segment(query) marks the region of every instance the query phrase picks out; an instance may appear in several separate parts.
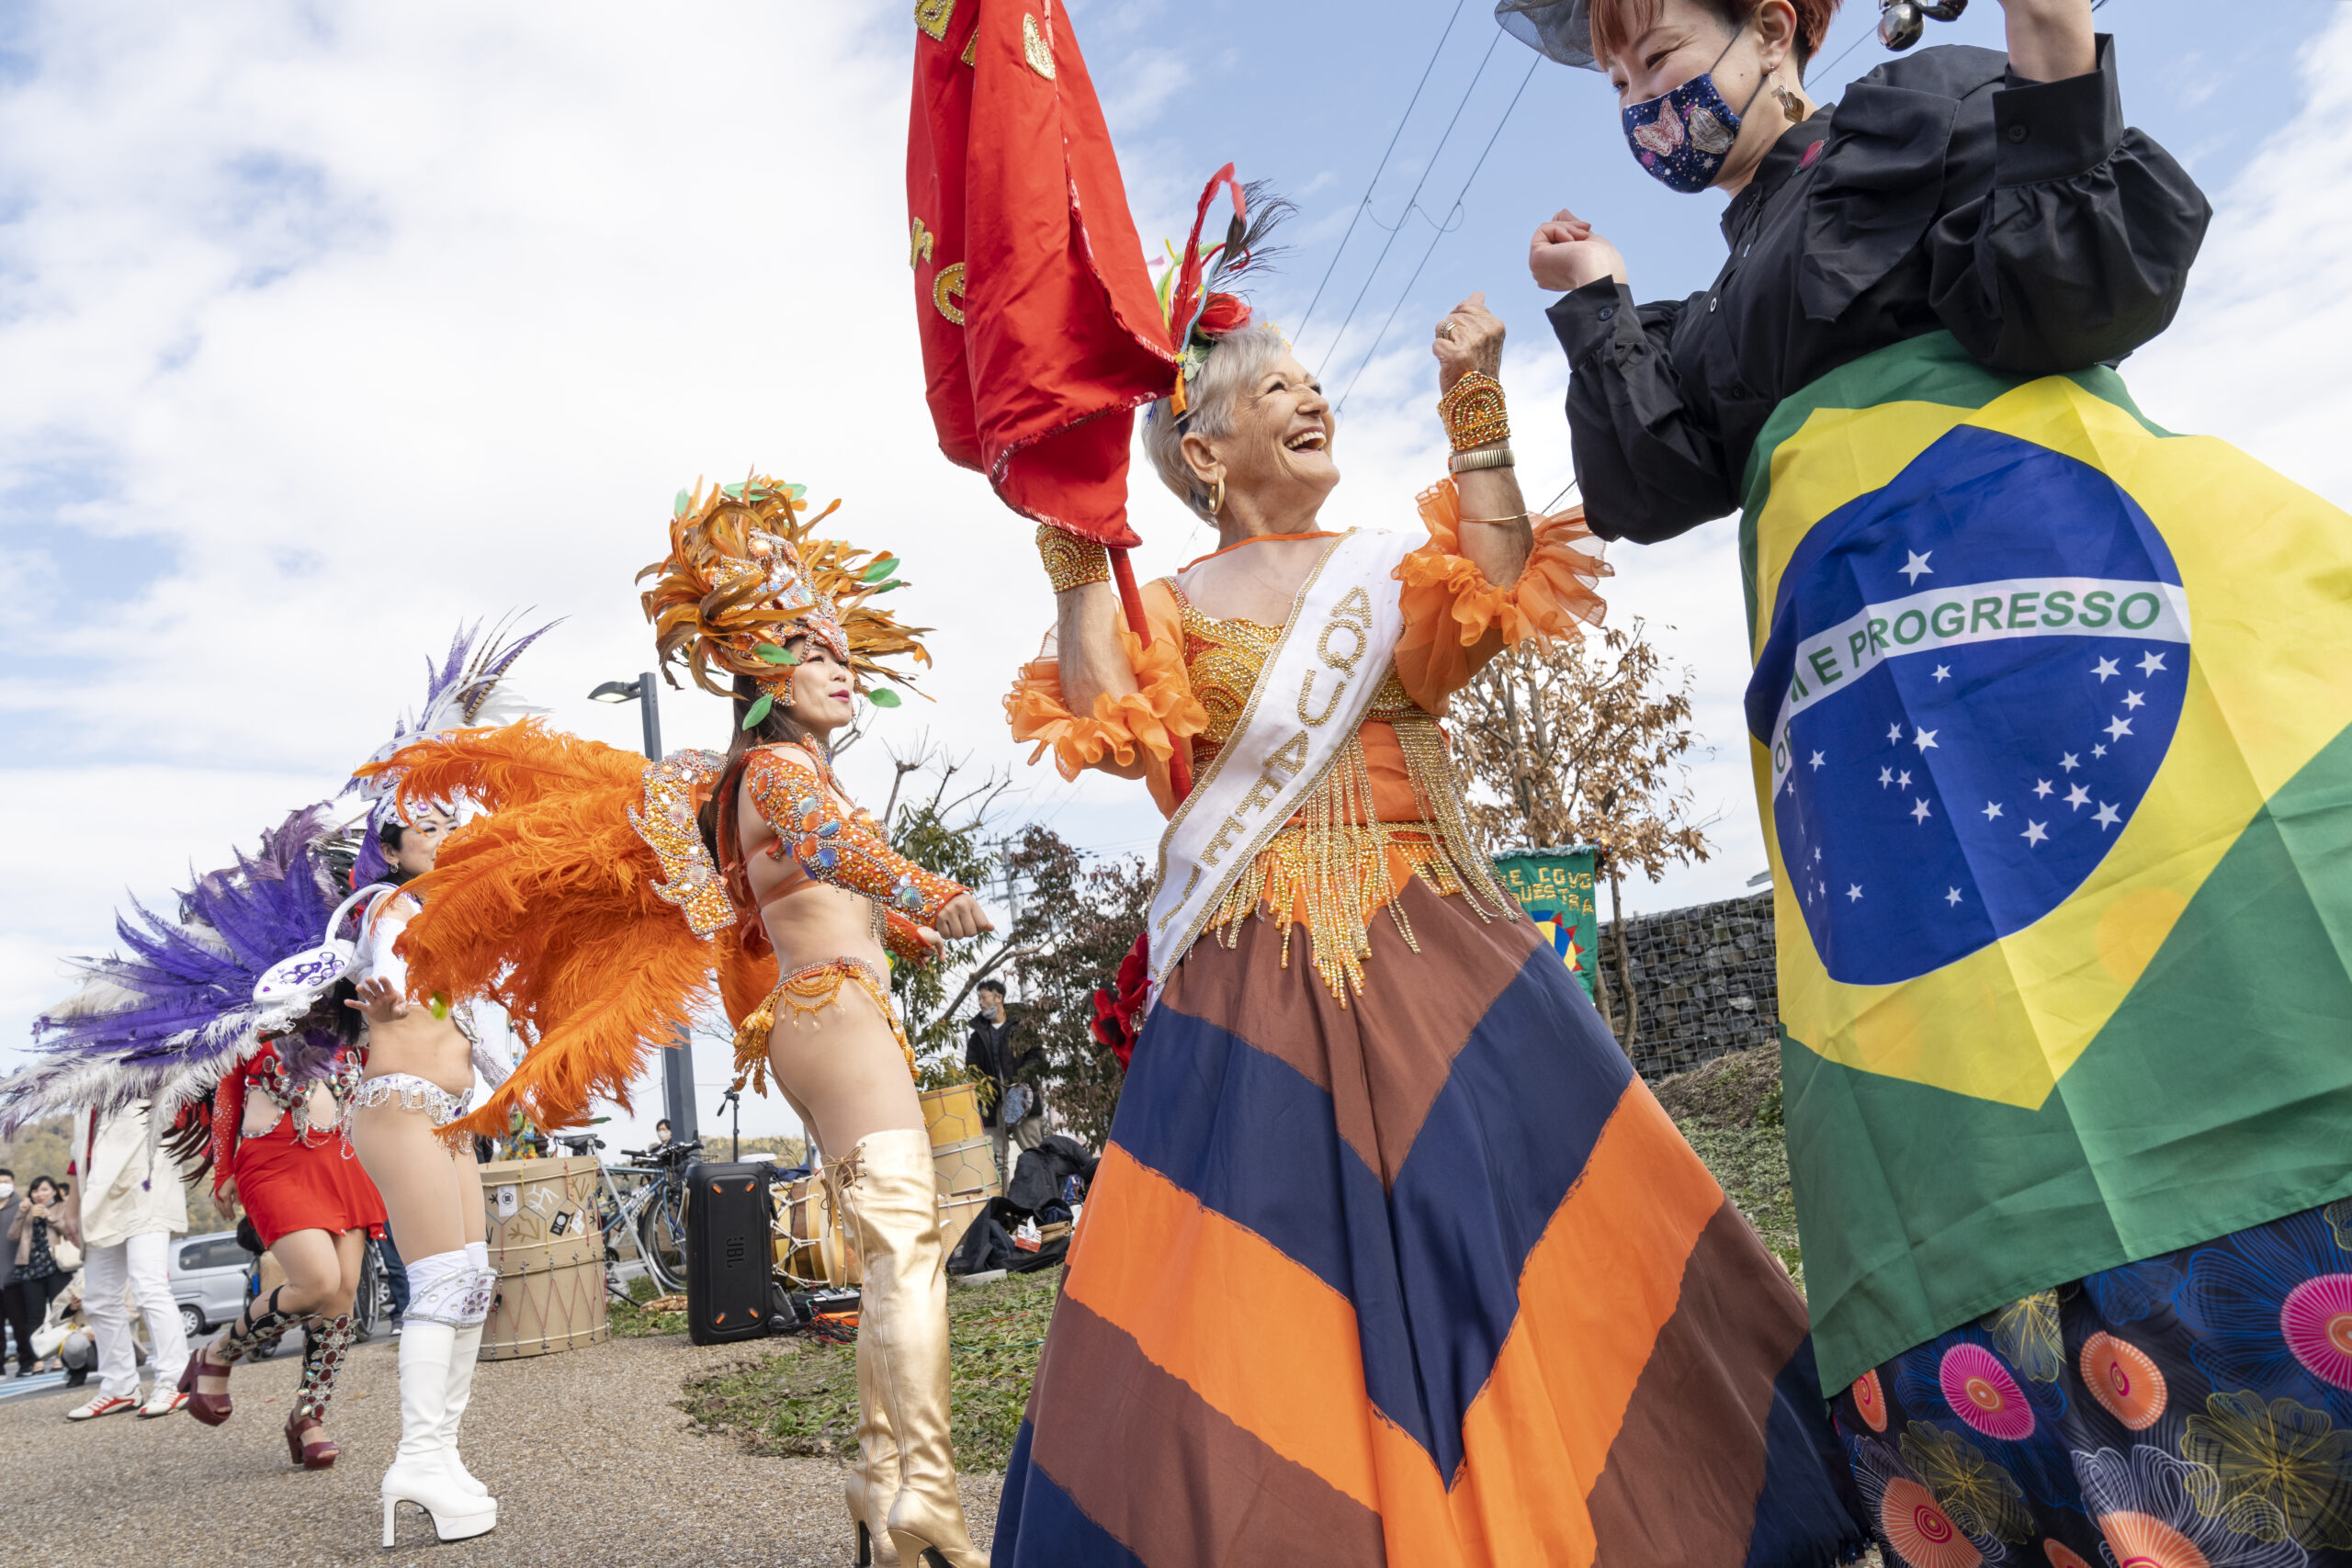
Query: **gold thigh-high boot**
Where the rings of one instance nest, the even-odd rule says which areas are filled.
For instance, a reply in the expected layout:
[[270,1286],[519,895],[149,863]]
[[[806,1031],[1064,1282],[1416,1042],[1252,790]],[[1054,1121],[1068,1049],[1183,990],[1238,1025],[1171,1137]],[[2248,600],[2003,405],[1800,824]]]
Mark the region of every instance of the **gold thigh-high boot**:
[[[858,1452],[844,1479],[844,1495],[856,1539],[858,1568],[895,1568],[900,1561],[888,1533],[888,1515],[899,1486],[899,1454],[884,1389],[878,1373],[878,1345],[862,1332],[854,1349],[859,1407]],[[842,1215],[844,1230],[854,1234],[831,1165],[820,1168],[832,1213]]]
[[861,1141],[836,1168],[836,1184],[844,1200],[864,1271],[859,1332],[861,1349],[872,1346],[876,1373],[898,1445],[899,1485],[888,1515],[888,1531],[903,1563],[928,1568],[986,1568],[986,1558],[971,1541],[956,1490],[950,1426],[950,1375],[944,1266],[934,1168],[928,1134],[920,1129],[876,1133]]
[[844,1479],[844,1494],[857,1540],[858,1568],[894,1568],[901,1562],[892,1543],[888,1526],[888,1515],[900,1485],[899,1459],[879,1369],[879,1347],[861,1326],[855,1355],[859,1404],[858,1456]]

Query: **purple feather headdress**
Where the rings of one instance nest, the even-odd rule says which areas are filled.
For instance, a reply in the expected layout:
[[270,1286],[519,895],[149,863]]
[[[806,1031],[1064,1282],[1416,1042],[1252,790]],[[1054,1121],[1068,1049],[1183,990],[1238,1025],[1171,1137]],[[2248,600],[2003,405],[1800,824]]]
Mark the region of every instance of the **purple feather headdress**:
[[[113,1111],[141,1100],[153,1100],[156,1126],[164,1126],[257,1048],[254,984],[274,964],[319,943],[337,902],[335,878],[324,852],[336,827],[333,807],[322,803],[299,810],[264,837],[258,854],[239,854],[234,866],[196,877],[179,896],[176,920],[137,905],[116,923],[120,950],[80,965],[85,982],[76,996],[34,1021],[35,1060],[0,1082],[0,1136],[11,1135],[25,1123],[66,1111]],[[322,1032],[317,1039],[289,1035],[278,1046],[290,1074],[298,1078],[323,1073],[342,1039]]]
[[[522,652],[560,621],[550,623],[516,638],[508,634],[520,612],[497,624],[480,648],[481,623],[461,626],[437,670],[428,659],[426,700],[417,714],[401,716],[389,740],[367,760],[369,764],[384,762],[404,746],[458,728],[501,726],[546,710],[530,705],[501,689],[502,682]],[[358,793],[370,801],[353,878],[354,886],[383,877],[389,869],[379,842],[380,829],[394,818],[394,799],[399,781],[396,773],[351,778],[343,794]]]

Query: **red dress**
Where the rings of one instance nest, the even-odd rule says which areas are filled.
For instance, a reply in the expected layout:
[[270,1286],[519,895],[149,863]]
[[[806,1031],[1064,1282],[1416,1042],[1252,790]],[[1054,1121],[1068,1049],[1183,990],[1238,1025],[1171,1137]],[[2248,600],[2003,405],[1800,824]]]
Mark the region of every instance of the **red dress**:
[[[380,1196],[357,1159],[345,1130],[346,1108],[363,1072],[360,1052],[351,1047],[338,1054],[326,1078],[292,1083],[273,1044],[267,1043],[220,1085],[215,1096],[212,1143],[216,1194],[224,1179],[234,1177],[238,1197],[266,1246],[297,1230],[318,1229],[335,1235],[361,1227],[376,1237],[384,1236],[386,1212]],[[246,1100],[253,1092],[266,1096],[282,1112],[268,1132],[250,1137],[242,1134]],[[338,1109],[335,1122],[325,1129],[311,1124],[307,1112],[310,1089],[327,1087]]]

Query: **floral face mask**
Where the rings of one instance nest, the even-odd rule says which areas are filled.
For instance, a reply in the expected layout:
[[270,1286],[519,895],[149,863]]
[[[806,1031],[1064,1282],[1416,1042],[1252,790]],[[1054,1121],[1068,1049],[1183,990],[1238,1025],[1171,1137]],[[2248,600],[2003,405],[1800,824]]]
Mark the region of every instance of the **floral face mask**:
[[1762,80],[1742,110],[1732,110],[1715,85],[1712,73],[1746,30],[1744,24],[1708,70],[1657,96],[1624,107],[1620,113],[1630,147],[1644,168],[1668,188],[1685,195],[1703,191],[1714,181],[1737,137],[1745,113],[1763,89]]

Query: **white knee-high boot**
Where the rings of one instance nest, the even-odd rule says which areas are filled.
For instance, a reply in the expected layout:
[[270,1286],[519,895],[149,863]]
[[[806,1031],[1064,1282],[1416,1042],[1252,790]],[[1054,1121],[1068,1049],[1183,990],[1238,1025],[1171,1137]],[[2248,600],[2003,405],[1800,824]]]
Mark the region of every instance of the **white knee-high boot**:
[[385,1545],[394,1545],[396,1506],[405,1501],[424,1507],[432,1517],[438,1540],[454,1540],[486,1533],[496,1525],[496,1502],[475,1495],[459,1485],[445,1459],[442,1436],[456,1330],[448,1324],[411,1319],[404,1326],[400,1348],[399,1377],[402,1431],[395,1459],[379,1486],[385,1510]]
[[444,1461],[459,1486],[478,1497],[488,1497],[488,1489],[462,1462],[458,1445],[458,1430],[469,1403],[488,1311],[495,1291],[497,1274],[488,1267],[486,1243],[466,1243],[465,1253],[476,1269],[477,1285],[465,1303],[469,1321],[457,1326],[453,1342],[447,1402],[441,1427]]

